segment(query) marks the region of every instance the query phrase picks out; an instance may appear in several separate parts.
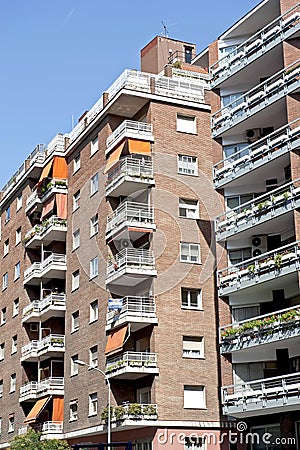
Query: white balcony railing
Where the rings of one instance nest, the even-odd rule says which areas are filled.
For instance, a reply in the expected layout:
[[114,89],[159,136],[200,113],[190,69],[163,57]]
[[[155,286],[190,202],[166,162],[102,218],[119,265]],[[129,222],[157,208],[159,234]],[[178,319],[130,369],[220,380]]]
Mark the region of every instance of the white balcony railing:
[[189,78],[184,79],[167,77],[160,76],[156,79],[155,84],[155,93],[161,95],[174,98],[175,97],[180,99],[185,100],[191,101],[199,103],[204,103],[204,86],[202,82],[200,83],[196,80]]
[[66,191],[68,187],[68,180],[66,179],[52,178],[48,183],[40,188],[39,195],[42,201],[45,201],[46,198],[53,189],[55,189],[55,191],[66,193]]
[[44,395],[49,391],[63,391],[64,387],[64,377],[52,377],[39,381],[41,382],[33,381],[28,383],[20,387],[20,398],[30,396],[35,398],[40,395]]
[[38,424],[35,426],[35,430],[44,434],[61,434],[63,430],[63,422],[61,421],[48,421],[40,424]]
[[38,315],[43,313],[43,311],[52,307],[65,307],[66,303],[66,298],[65,294],[61,294],[51,293],[51,294],[39,301],[37,300],[32,302],[28,305],[23,308],[23,319],[27,316],[29,316],[33,313],[38,314]]
[[40,277],[44,270],[46,270],[49,266],[54,265],[63,266],[61,267],[65,268],[66,262],[66,255],[53,253],[51,255],[46,258],[45,258],[43,262],[34,262],[29,268],[25,270],[24,275],[24,281],[32,276],[35,276]]
[[135,202],[130,202],[126,201],[121,204],[114,212],[107,217],[107,222],[106,233],[110,232],[117,229],[121,225],[127,223],[128,225],[133,224],[142,224],[145,226],[154,225],[154,214],[153,207],[147,205],[147,204]]
[[28,209],[36,202],[41,202],[39,197],[37,191],[34,191],[26,200],[26,209]]
[[21,348],[21,358],[25,357],[29,355],[35,356],[39,356],[39,354],[44,352],[48,350],[54,351],[58,349],[60,350],[65,348],[65,335],[61,335],[51,334],[40,340],[34,340],[29,343]]
[[295,242],[253,258],[249,259],[237,264],[218,271],[218,277],[219,295],[225,295],[234,292],[243,288],[250,287],[263,282],[269,281],[284,275],[298,271],[300,268],[300,241]]
[[221,352],[226,353],[238,350],[245,349],[264,344],[294,337],[300,335],[300,305],[298,305],[270,313],[254,317],[227,325],[219,328],[219,338],[221,346]]
[[151,158],[140,158],[129,156],[120,160],[109,170],[107,174],[106,189],[108,191],[113,189],[115,185],[119,184],[123,177],[125,180],[127,177],[132,181],[142,181],[153,180],[153,164]]
[[238,98],[212,115],[211,122],[212,134],[215,136],[226,130],[273,103],[281,98],[297,89],[300,85],[300,60],[297,60],[290,65],[276,73],[265,81]]
[[265,53],[269,51],[281,42],[285,40],[297,31],[300,26],[300,8],[298,4],[277,18],[234,49],[231,53],[220,59],[210,67],[211,84],[213,88],[218,85],[223,80],[232,75]]
[[139,297],[125,297],[119,300],[120,308],[117,310],[108,311],[107,316],[107,322],[115,321],[116,320],[120,320],[124,317],[128,317],[128,320],[134,320],[134,317],[145,318],[143,319],[152,318],[156,318],[156,307],[155,302],[153,298]]
[[265,194],[224,213],[215,219],[215,227],[217,240],[225,239],[241,231],[251,228],[256,225],[260,224],[300,207],[300,178]]
[[115,129],[111,135],[107,138],[106,145],[108,147],[112,145],[115,141],[128,133],[131,135],[136,135],[138,138],[140,135],[148,137],[151,139],[153,138],[152,124],[142,122],[126,120],[121,123],[121,125]]
[[65,219],[61,219],[56,216],[51,216],[50,218],[45,220],[40,224],[36,225],[26,234],[24,238],[24,242],[25,244],[35,236],[42,236],[52,227],[58,227],[62,229],[66,229],[66,225],[67,221]]
[[113,376],[115,372],[124,371],[128,368],[132,371],[139,370],[141,369],[144,373],[148,368],[150,370],[157,367],[157,362],[156,353],[140,352],[126,352],[114,358],[108,358],[106,366],[106,374]]
[[300,372],[296,373],[242,383],[230,386],[222,387],[222,395],[223,413],[239,417],[240,414],[245,414],[250,411],[260,411],[259,414],[264,410],[266,414],[270,413],[270,409],[275,408],[281,409],[290,405],[300,404],[300,398],[299,394],[300,386]]
[[215,165],[213,167],[213,176],[215,187],[219,187],[253,169],[267,163],[288,151],[299,146],[300,132],[300,119],[296,119],[296,120],[285,126],[277,130],[236,153],[224,159]]
[[155,259],[152,251],[141,249],[129,248],[125,248],[115,255],[114,260],[109,260],[107,266],[107,278],[115,274],[119,274],[127,269],[132,272],[138,272],[142,271],[155,270]]

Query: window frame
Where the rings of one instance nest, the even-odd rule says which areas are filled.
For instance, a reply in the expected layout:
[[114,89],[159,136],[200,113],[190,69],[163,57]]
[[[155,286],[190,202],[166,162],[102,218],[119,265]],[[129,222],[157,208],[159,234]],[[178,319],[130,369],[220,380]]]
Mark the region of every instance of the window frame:
[[71,333],[73,333],[79,330],[79,310],[75,310],[71,315]]
[[72,355],[70,359],[71,362],[70,367],[70,376],[72,377],[78,375],[79,371],[79,369],[78,364],[77,364],[73,361],[78,360],[78,354],[74,354],[76,355]]
[[18,347],[18,335],[14,335],[11,340],[11,353],[12,355],[16,353],[17,353]]
[[98,234],[99,228],[99,217],[97,212],[90,220],[90,237],[92,237]]
[[[199,218],[199,202],[198,200],[190,199],[186,199],[179,197],[178,202],[179,200],[179,206],[178,204],[179,210],[179,217],[181,218],[193,220],[198,220]],[[181,209],[186,211],[186,215],[182,215],[180,211]],[[192,210],[194,216],[189,216]]]
[[90,280],[94,279],[95,278],[99,275],[99,258],[100,257],[96,256],[94,258],[90,260]]
[[80,285],[80,272],[78,268],[77,270],[72,273],[72,277],[71,290],[73,292],[79,289]]
[[72,240],[72,249],[73,251],[79,248],[80,246],[80,228],[78,228],[74,233],[73,231]]
[[99,188],[99,173],[97,172],[91,177],[90,182],[90,196],[92,196],[96,194],[98,192]]
[[[98,298],[90,303],[90,318],[89,323],[92,323],[98,320],[99,316],[99,305]],[[97,306],[94,309],[93,305]]]
[[80,205],[80,190],[78,190],[73,196],[73,212],[74,212],[79,209]]
[[23,197],[22,192],[18,197],[17,195],[16,202],[16,212],[17,212],[22,208],[23,202]]
[[[89,352],[89,367],[92,368],[97,368],[98,366],[98,345],[93,345],[95,346],[90,347]],[[94,352],[92,351],[95,350]]]
[[[201,410],[206,409],[206,394],[205,390],[206,390],[204,385],[184,385],[183,406],[184,409],[194,409]],[[202,392],[202,397],[201,401],[203,402],[200,407],[199,405],[198,407],[198,399],[196,393],[199,393],[197,392]],[[193,394],[186,395],[184,394],[188,392],[193,393]],[[190,401],[192,404],[187,405]]]
[[[201,264],[201,252],[200,245],[199,243],[185,242],[180,242],[180,262],[184,263],[193,264]],[[192,258],[191,253],[192,246],[193,246],[197,247],[198,251],[198,254],[197,261],[192,261],[191,258]],[[182,249],[183,251],[183,246],[188,246],[188,259],[183,259],[183,254]]]
[[4,242],[3,251],[3,257],[6,257],[9,253],[9,238]]
[[15,246],[17,246],[20,242],[21,244],[22,239],[21,230],[21,226],[16,230],[15,237]]
[[89,411],[88,416],[96,416],[98,413],[98,396],[97,392],[92,392],[94,393],[89,394]]
[[16,373],[14,373],[10,375],[10,383],[9,394],[12,393],[16,392]]
[[[194,155],[188,155],[178,154],[177,157],[177,173],[181,175],[192,176],[198,176],[198,157]],[[185,160],[181,159],[185,158]]]
[[[69,422],[77,421],[78,419],[78,399],[74,399],[70,401],[69,406]],[[71,407],[76,406],[76,408],[74,409]]]
[[7,289],[8,285],[8,272],[6,272],[3,274],[2,285],[2,290],[3,290]]
[[75,158],[74,156],[73,163],[73,176],[81,167],[81,157],[80,152]]
[[[203,311],[203,304],[202,293],[202,289],[197,289],[191,288],[181,287],[181,308],[184,309],[195,310],[199,310]],[[191,303],[191,293],[197,293],[197,298],[198,306],[192,306]],[[188,305],[184,305],[183,302],[183,295],[184,291],[187,291],[187,295]]]
[[21,274],[21,270],[20,261],[19,261],[15,264],[14,269],[14,281],[18,280],[20,278]]
[[176,120],[176,131],[182,133],[194,135],[198,134],[197,133],[197,127],[196,116],[186,115],[179,113],[177,113]]
[[[185,336],[184,334],[182,341],[183,349],[182,356],[183,358],[194,359],[205,359],[204,344],[204,336]],[[194,342],[195,344],[199,344],[199,350],[196,350],[184,348],[184,344],[189,342]]]
[[95,137],[95,138],[91,140],[90,157],[92,157],[99,149],[99,143],[98,136]]

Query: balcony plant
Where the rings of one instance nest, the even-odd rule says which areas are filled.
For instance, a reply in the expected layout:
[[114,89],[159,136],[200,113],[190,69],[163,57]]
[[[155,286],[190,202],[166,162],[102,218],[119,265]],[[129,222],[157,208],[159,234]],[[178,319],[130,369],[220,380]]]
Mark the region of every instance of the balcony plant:
[[126,413],[126,411],[124,407],[119,405],[120,406],[116,406],[113,410],[113,415],[117,421],[118,421],[125,417],[124,416]]
[[155,406],[150,404],[148,404],[143,406],[143,414],[146,416],[153,416],[157,417],[157,411]]
[[276,254],[274,257],[274,263],[277,268],[280,268],[282,263],[282,255],[280,254]]
[[63,345],[64,343],[64,339],[62,338],[51,338],[50,341],[51,344],[56,344]]
[[133,403],[128,405],[128,415],[136,418],[140,418],[142,414],[142,408],[141,404],[135,403]]
[[[102,412],[101,414],[101,418],[106,424],[108,420],[108,407],[105,407]],[[110,414],[112,420],[114,417],[114,408],[112,407],[110,407]]]

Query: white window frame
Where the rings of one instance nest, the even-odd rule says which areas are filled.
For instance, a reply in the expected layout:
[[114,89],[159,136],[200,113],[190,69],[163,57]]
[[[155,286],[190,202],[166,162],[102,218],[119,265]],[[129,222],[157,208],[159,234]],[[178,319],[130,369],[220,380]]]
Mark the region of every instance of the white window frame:
[[80,272],[81,271],[77,270],[72,273],[72,292],[78,289],[79,289],[80,285]]
[[206,409],[205,390],[205,386],[201,385],[195,386],[188,385],[184,385],[184,409]]
[[99,176],[98,172],[92,176],[90,180],[90,194],[91,196],[95,194],[98,191],[99,187]]
[[0,346],[0,361],[3,361],[5,356],[5,343],[1,343]]
[[90,323],[92,323],[98,320],[99,316],[99,310],[98,299],[97,299],[90,303]]
[[2,290],[3,290],[7,289],[8,285],[8,272],[6,272],[3,276],[3,283]]
[[177,132],[180,132],[190,134],[197,134],[196,125],[196,116],[188,116],[180,114],[177,114],[176,124],[176,128]]
[[[180,262],[195,264],[201,264],[200,244],[199,243],[181,242],[180,243]],[[193,260],[191,259],[195,257],[192,254],[193,247],[197,247],[198,253],[198,255],[197,260]],[[188,252],[187,259],[184,258],[183,253],[183,248],[188,246]]]
[[12,415],[10,415],[9,418],[8,433],[10,433],[14,432],[15,426],[15,419],[14,414]]
[[89,416],[94,416],[98,414],[98,399],[97,392],[95,392],[90,394],[89,395]]
[[98,150],[98,136],[92,140],[91,143],[90,156],[93,156]]
[[16,391],[16,373],[13,373],[10,377],[10,388],[9,393],[12,393]]
[[187,155],[178,154],[178,173],[183,175],[194,176],[198,176],[198,160],[197,156]]
[[9,222],[9,221],[11,217],[11,213],[10,206],[5,210],[5,223]]
[[12,317],[14,317],[18,315],[19,313],[19,298],[18,298],[14,300],[13,303],[13,310]]
[[79,310],[73,312],[71,316],[71,331],[72,333],[78,331],[79,329]]
[[1,379],[0,382],[0,398],[2,398],[3,394],[3,379]]
[[[182,287],[181,290],[181,308],[184,309],[203,310],[202,297],[202,289],[195,289]],[[198,304],[197,306],[193,306],[191,303],[191,294],[196,294],[197,296],[197,300]],[[188,304],[186,305],[183,304],[183,296],[185,290],[187,293],[187,300]]]
[[17,195],[16,204],[16,211],[19,211],[22,207],[22,192],[18,197]]
[[21,241],[22,240],[21,235],[21,227],[20,227],[16,230],[15,239],[15,245],[18,245]]
[[73,243],[72,241],[73,246],[72,249],[75,250],[80,247],[80,229],[78,228],[73,234]]
[[81,161],[80,154],[76,156],[73,161],[73,174],[74,174],[80,169],[81,165]]
[[180,218],[191,219],[199,219],[199,202],[196,200],[179,198],[179,216]]
[[20,278],[21,271],[20,262],[19,260],[15,265],[14,270],[14,281],[15,281]]
[[7,319],[7,308],[5,307],[4,306],[1,310],[0,325],[4,325],[6,323]]
[[71,356],[70,372],[70,376],[74,376],[78,375],[79,368],[78,367],[78,363],[77,365],[74,361],[78,360],[78,354]]
[[17,335],[16,335],[12,337],[12,342],[11,340],[12,345],[11,350],[11,354],[13,354],[17,352],[17,339],[18,341]]
[[92,279],[98,276],[99,270],[99,260],[98,256],[97,256],[90,260],[90,279]]
[[7,239],[4,243],[3,253],[3,257],[7,256],[9,253],[9,239]]
[[183,336],[183,351],[182,358],[200,359],[204,359],[204,337],[202,336]]
[[77,210],[80,206],[80,190],[78,190],[73,196],[73,212]]
[[95,368],[93,367],[98,367],[98,347],[96,344],[89,349],[89,366]]
[[78,417],[78,399],[73,399],[75,400],[71,400],[69,406],[69,421],[77,421]]
[[99,229],[99,219],[98,214],[97,212],[90,220],[90,237],[91,237],[97,234]]

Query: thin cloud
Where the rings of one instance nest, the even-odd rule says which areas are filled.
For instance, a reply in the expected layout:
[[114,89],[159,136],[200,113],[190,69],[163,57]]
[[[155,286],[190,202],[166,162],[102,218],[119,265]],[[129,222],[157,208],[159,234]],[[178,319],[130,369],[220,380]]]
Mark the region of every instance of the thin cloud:
[[72,9],[66,17],[64,21],[64,24],[66,24],[70,19],[74,12],[74,9]]

